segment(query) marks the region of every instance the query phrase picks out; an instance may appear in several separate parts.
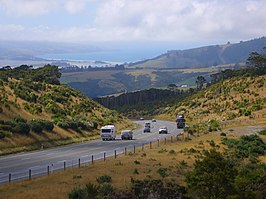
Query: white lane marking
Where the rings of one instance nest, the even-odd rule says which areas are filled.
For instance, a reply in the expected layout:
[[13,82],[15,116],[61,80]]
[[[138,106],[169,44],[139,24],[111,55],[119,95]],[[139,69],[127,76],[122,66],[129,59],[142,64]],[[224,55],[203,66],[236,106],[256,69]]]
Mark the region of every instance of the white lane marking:
[[55,154],[53,153],[49,153],[45,154],[46,156],[53,155]]
[[31,158],[23,158],[20,160],[29,160]]

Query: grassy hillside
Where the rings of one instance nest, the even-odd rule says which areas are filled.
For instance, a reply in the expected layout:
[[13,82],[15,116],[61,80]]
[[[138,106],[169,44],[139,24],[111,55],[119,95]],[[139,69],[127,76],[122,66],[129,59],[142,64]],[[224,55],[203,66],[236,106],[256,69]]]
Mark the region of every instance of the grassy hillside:
[[172,50],[160,56],[150,59],[134,63],[128,67],[155,68],[199,68],[204,67],[215,66],[225,64],[234,64],[245,63],[246,60],[251,52],[260,52],[266,45],[266,36],[261,38],[252,40],[238,43],[234,44],[230,44],[209,46],[191,49],[185,50]]
[[152,88],[164,88],[173,83],[178,85],[185,84],[190,86],[195,85],[195,81],[198,76],[208,76],[210,73],[217,72],[221,69],[219,68],[210,68],[203,70],[184,70],[186,71],[174,69],[162,70],[144,70],[140,69],[132,70],[117,70],[95,71],[74,72],[68,73],[63,73],[60,81],[65,84],[67,84],[73,88],[92,98],[114,94],[134,91]]
[[60,75],[56,66],[47,66],[37,69],[24,68],[12,69],[2,69],[0,73],[1,78],[0,85],[0,154],[4,154],[9,153],[27,150],[39,149],[43,147],[49,147],[76,142],[92,139],[99,135],[99,129],[102,125],[114,123],[119,129],[131,124],[131,122],[121,116],[116,112],[105,108],[96,102],[88,98],[79,92],[66,85],[60,85],[58,79]]
[[266,78],[264,74],[263,76],[243,77],[239,77],[231,78],[227,80],[219,82],[208,87],[178,103],[174,107],[168,107],[167,112],[168,117],[175,118],[176,115],[183,114],[186,116],[187,120],[190,124],[200,123],[203,124],[208,125],[211,120],[222,122],[234,120],[239,121],[243,120],[250,121],[256,119],[262,123],[266,124]]
[[[136,153],[128,150],[126,156],[111,157],[104,161],[99,161],[76,169],[72,168],[44,177],[25,182],[13,183],[1,187],[0,192],[3,197],[16,198],[18,194],[22,198],[47,198],[51,197],[66,198],[72,194],[72,198],[92,194],[107,198],[172,198],[174,194],[183,194],[188,198],[263,198],[266,193],[265,185],[266,173],[266,147],[265,143],[266,113],[266,77],[264,76],[234,77],[214,84],[207,88],[187,97],[174,106],[163,107],[163,117],[175,119],[176,114],[184,114],[192,128],[176,139],[161,140],[158,145],[157,141],[153,142],[151,149],[149,144],[143,148],[137,148]],[[223,126],[223,122],[233,121],[238,122],[238,127],[229,126]]]

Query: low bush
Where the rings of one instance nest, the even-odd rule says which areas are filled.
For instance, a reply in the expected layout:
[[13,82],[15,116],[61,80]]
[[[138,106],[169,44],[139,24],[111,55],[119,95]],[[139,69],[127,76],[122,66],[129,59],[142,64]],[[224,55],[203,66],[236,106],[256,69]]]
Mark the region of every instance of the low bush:
[[266,129],[265,129],[261,131],[258,133],[261,135],[266,135]]
[[161,180],[147,179],[141,180],[137,180],[131,179],[131,189],[124,191],[116,191],[112,185],[106,183],[100,186],[96,186],[89,182],[84,188],[74,188],[69,194],[69,199],[94,199],[98,198],[115,199],[143,199],[149,198],[172,199],[176,198],[189,199],[186,196],[186,188],[179,185],[174,182],[164,182]]
[[110,183],[112,180],[111,176],[105,175],[97,177],[97,179],[96,179],[98,183],[102,184],[105,183]]
[[241,136],[241,138],[237,140],[235,139],[223,139],[223,144],[227,145],[230,148],[234,148],[236,152],[236,155],[240,158],[246,158],[251,156],[255,156],[256,157],[259,155],[264,155],[266,151],[266,146],[262,139],[257,135],[250,135],[248,136]]
[[5,132],[0,130],[0,139],[2,139],[6,137],[6,133]]
[[168,176],[168,172],[167,174],[168,169],[166,168],[159,168],[157,171],[158,174],[162,177],[163,177],[163,178]]
[[29,123],[31,130],[37,133],[41,133],[44,130],[48,131],[52,131],[54,127],[54,126],[53,122],[45,120],[41,120],[40,119],[36,120],[31,120]]
[[220,136],[226,136],[226,133],[222,132],[221,134],[220,132]]
[[30,132],[30,125],[26,123],[22,122],[18,122],[12,130],[14,133],[28,135]]

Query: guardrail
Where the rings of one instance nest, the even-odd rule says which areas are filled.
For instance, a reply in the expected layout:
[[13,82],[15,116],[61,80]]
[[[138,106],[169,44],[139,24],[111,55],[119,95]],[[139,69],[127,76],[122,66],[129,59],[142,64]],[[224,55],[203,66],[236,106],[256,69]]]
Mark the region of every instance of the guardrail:
[[[138,147],[141,152],[147,149],[151,149],[156,146],[159,147],[162,143],[164,144],[176,142],[182,139],[186,139],[184,133],[174,136],[169,136],[162,139],[157,140],[135,145],[130,145],[124,148],[116,148],[116,149],[103,152],[96,154],[85,156],[80,157],[76,159],[68,160],[48,165],[29,168],[27,171],[17,172],[4,174],[0,174],[0,184],[5,184],[25,180],[30,180],[38,177],[47,175],[48,176],[54,172],[67,170],[67,168],[78,168],[87,164],[87,165],[94,164],[95,161],[103,160],[104,162],[109,157],[117,158],[118,155],[128,155],[130,152],[135,154]],[[180,135],[182,138],[180,139]]]

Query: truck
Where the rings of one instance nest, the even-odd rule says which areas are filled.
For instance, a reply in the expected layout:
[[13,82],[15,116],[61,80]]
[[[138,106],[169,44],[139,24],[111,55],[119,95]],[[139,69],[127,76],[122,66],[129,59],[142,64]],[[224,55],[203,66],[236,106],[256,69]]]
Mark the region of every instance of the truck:
[[101,137],[103,141],[106,140],[115,140],[116,136],[115,126],[113,125],[106,125],[102,127],[101,126],[100,134],[101,132]]
[[150,122],[145,122],[144,129],[144,133],[147,132],[151,132],[151,126]]
[[179,129],[183,129],[185,126],[185,120],[184,115],[178,115],[176,121],[178,130]]

